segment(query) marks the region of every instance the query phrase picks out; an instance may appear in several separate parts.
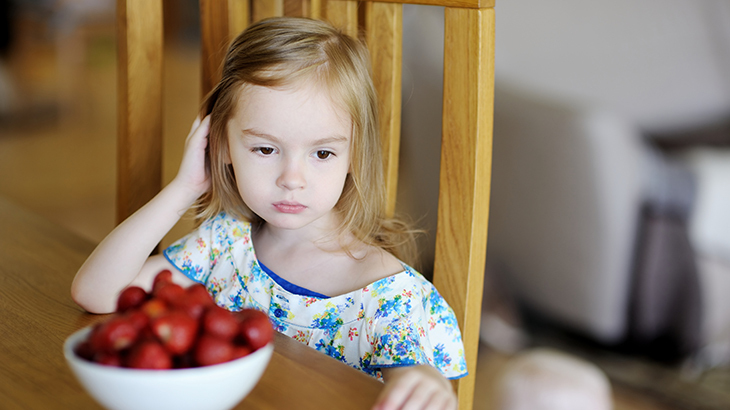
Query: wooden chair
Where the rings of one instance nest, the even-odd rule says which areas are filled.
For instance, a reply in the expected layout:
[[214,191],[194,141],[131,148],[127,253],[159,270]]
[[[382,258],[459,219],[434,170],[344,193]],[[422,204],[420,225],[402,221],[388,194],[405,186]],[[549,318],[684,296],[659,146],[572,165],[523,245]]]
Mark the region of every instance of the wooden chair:
[[[461,409],[470,409],[472,405],[478,345],[489,204],[494,84],[494,0],[417,0],[400,2],[388,0],[381,2],[346,0],[200,0],[202,43],[202,95],[213,87],[219,76],[218,70],[228,42],[252,21],[276,15],[291,15],[325,19],[353,35],[363,34],[372,55],[374,80],[381,105],[381,128],[390,212],[395,209],[400,131],[401,85],[402,2],[445,6],[445,32],[443,121],[436,245],[433,277],[436,286],[455,311],[463,335],[469,375],[454,382]],[[154,196],[161,188],[163,16],[162,0],[118,0],[119,54],[119,115],[117,217],[121,221]]]

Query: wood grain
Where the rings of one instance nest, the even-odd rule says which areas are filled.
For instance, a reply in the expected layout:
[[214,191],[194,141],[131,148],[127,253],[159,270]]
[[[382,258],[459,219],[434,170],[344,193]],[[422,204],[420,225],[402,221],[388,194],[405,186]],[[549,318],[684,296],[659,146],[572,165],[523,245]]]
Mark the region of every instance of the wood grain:
[[121,222],[151,199],[161,189],[162,179],[162,74],[163,52],[162,0],[119,0],[117,4],[118,50],[118,108],[117,221]]
[[311,14],[311,0],[285,0],[284,5],[284,15],[292,17],[309,17]]
[[284,0],[253,0],[252,7],[252,21],[258,21],[266,18],[284,16]]
[[251,7],[250,0],[228,0],[228,13],[229,39],[231,40],[247,28],[250,23],[251,15]]
[[200,0],[201,38],[201,95],[204,96],[208,94],[220,80],[222,64],[231,37],[229,19],[228,1],[212,0]]
[[381,2],[408,4],[416,4],[457,8],[470,8],[474,9],[483,8],[494,8],[496,0],[377,0]]
[[366,40],[371,57],[373,73],[373,81],[378,94],[380,122],[380,131],[384,157],[384,171],[387,203],[386,208],[386,214],[390,217],[394,215],[396,203],[398,175],[398,166],[401,126],[401,100],[403,8],[402,4],[391,4],[374,2],[367,4],[365,29],[366,33]]
[[469,376],[460,379],[456,384],[461,409],[471,409],[476,368],[486,247],[489,203],[494,86],[494,9],[457,9],[447,8],[445,14],[445,36],[443,122],[434,283],[455,311],[464,341]]
[[339,28],[345,33],[355,38],[358,38],[358,2],[351,0],[326,0],[325,5],[325,19],[335,27]]

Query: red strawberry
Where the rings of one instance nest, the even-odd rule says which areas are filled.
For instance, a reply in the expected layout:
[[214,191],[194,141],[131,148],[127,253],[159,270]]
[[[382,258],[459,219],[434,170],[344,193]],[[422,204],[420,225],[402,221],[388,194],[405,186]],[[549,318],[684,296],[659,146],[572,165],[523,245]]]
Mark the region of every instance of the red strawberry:
[[134,343],[138,335],[138,330],[128,318],[121,316],[115,316],[94,329],[90,337],[89,341],[93,350],[110,353],[125,349]]
[[234,345],[232,359],[236,359],[244,357],[252,353],[252,349],[248,346]]
[[169,354],[160,343],[154,340],[146,340],[135,345],[130,351],[126,359],[126,367],[144,369],[168,369],[172,367],[172,360]]
[[190,286],[186,289],[186,293],[187,293],[191,296],[191,300],[194,300],[199,303],[205,306],[211,306],[215,304],[215,303],[212,297],[208,292],[204,285],[197,283]]
[[104,365],[110,366],[114,366],[118,367],[122,366],[122,362],[121,357],[118,353],[112,353],[100,352],[94,356],[94,362]]
[[83,342],[76,346],[75,351],[76,355],[84,359],[89,361],[93,361],[94,357],[96,354],[96,350],[92,348],[90,343],[88,340]]
[[182,311],[172,310],[154,319],[151,323],[152,332],[161,342],[167,351],[173,355],[179,355],[184,353],[190,349],[194,344],[197,333],[197,321]]
[[265,313],[255,309],[244,309],[236,314],[240,321],[239,328],[240,335],[243,339],[254,351],[266,345],[272,341],[273,337],[273,328],[269,318]]
[[176,300],[181,298],[182,296],[186,294],[185,289],[178,285],[171,282],[169,283],[163,283],[156,287],[153,292],[153,297],[161,300],[168,304],[173,304]]
[[139,306],[147,299],[148,295],[146,291],[140,287],[136,286],[131,286],[124,289],[120,294],[117,301],[117,312],[124,312],[131,309],[135,308]]
[[173,368],[188,368],[197,367],[193,357],[192,351],[191,351],[173,358]]
[[172,272],[166,269],[161,271],[157,274],[153,280],[153,288],[152,286],[153,292],[158,287],[164,284],[171,283],[172,283]]
[[196,320],[201,318],[205,310],[205,306],[198,301],[193,296],[186,292],[179,298],[175,300],[172,304],[173,308],[184,312],[188,315]]
[[135,327],[139,332],[147,326],[149,322],[149,318],[146,313],[140,310],[136,310],[126,311],[125,315]]
[[211,335],[227,340],[231,340],[238,332],[238,321],[232,312],[214,305],[207,309],[203,315],[202,324],[204,332]]
[[194,351],[194,357],[196,362],[201,366],[211,365],[230,361],[233,357],[233,345],[228,341],[217,338],[209,335],[203,334],[200,337]]
[[168,309],[166,304],[164,301],[157,299],[150,299],[141,305],[140,309],[148,318],[153,319],[165,313]]

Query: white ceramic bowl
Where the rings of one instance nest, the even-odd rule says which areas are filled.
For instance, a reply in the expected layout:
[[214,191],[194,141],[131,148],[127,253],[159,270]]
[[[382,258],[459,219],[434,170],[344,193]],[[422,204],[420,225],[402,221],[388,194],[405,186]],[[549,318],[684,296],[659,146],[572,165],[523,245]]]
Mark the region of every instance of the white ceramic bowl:
[[64,344],[64,356],[77,378],[95,400],[107,409],[116,410],[162,410],[166,409],[185,410],[226,410],[235,407],[255,386],[266,368],[273,352],[273,345],[270,344],[245,357],[221,364],[187,369],[155,370],[145,370],[106,366],[90,362],[79,357],[74,352],[75,347],[87,338],[92,328],[88,327],[75,332],[67,338]]

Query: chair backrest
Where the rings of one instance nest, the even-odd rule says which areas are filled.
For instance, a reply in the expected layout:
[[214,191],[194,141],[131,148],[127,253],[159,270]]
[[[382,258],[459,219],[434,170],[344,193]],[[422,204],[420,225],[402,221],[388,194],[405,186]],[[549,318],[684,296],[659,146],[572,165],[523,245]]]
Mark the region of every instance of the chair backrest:
[[[348,33],[366,39],[372,58],[374,79],[380,104],[381,133],[384,150],[389,214],[395,211],[400,136],[402,18],[403,2],[445,6],[445,27],[443,117],[436,244],[433,278],[435,285],[455,311],[463,336],[469,375],[454,382],[461,409],[470,409],[472,405],[478,346],[489,204],[494,86],[494,0],[424,0],[402,1],[310,0],[200,0],[202,43],[202,95],[206,94],[218,80],[220,66],[227,43],[252,21],[279,15],[304,16],[328,20]],[[161,188],[163,16],[162,0],[118,0],[119,82],[119,116],[117,218],[123,220],[155,195]]]

